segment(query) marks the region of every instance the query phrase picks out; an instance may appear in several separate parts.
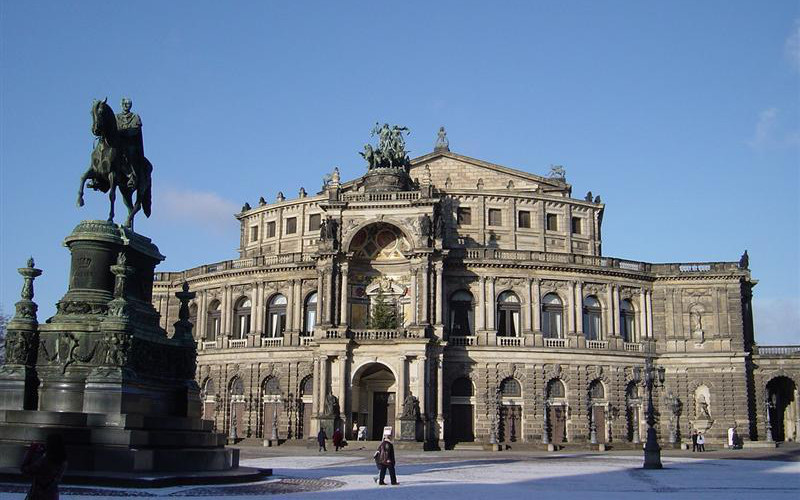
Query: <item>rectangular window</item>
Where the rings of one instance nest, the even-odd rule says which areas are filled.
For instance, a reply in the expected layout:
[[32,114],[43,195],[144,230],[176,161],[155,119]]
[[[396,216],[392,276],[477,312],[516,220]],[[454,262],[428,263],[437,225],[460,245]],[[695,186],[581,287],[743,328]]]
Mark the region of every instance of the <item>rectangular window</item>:
[[286,234],[292,234],[296,233],[297,229],[297,219],[296,217],[286,218]]
[[546,229],[549,231],[558,231],[557,214],[547,214],[546,217]]
[[252,226],[250,229],[251,242],[257,242],[258,240],[258,233],[259,227],[257,226]]
[[320,229],[321,218],[321,214],[313,214],[309,216],[308,229],[310,231],[316,231]]
[[572,223],[571,221],[572,229],[572,233],[575,234],[582,234],[582,222],[581,218],[577,217],[572,217]]
[[276,225],[275,221],[271,221],[266,223],[266,236],[267,238],[271,238],[275,237],[276,233]]
[[458,225],[471,225],[471,208],[467,207],[459,207],[457,210],[457,221]]
[[519,211],[518,216],[518,228],[531,228],[531,219],[529,211]]
[[502,226],[502,213],[501,209],[488,209],[488,225],[493,226]]

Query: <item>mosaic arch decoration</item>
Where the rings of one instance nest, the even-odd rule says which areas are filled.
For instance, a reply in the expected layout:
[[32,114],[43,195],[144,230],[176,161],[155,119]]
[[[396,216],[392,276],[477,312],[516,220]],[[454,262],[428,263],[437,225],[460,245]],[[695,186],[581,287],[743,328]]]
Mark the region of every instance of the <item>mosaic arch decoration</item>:
[[371,260],[396,260],[405,259],[405,253],[411,249],[411,246],[401,230],[390,224],[378,222],[367,226],[361,229],[352,239],[350,245],[350,249],[353,253],[355,258]]

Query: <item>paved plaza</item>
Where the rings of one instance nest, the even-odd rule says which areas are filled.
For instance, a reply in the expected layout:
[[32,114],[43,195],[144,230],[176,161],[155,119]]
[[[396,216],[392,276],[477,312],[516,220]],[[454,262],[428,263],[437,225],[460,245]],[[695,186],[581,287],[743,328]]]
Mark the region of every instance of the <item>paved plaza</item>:
[[[800,499],[800,447],[792,446],[775,450],[711,451],[701,456],[688,452],[668,451],[663,458],[664,470],[641,470],[642,457],[630,451],[607,453],[571,452],[548,453],[538,452],[406,452],[398,449],[398,486],[377,486],[372,478],[377,474],[368,450],[351,449],[346,452],[317,454],[312,450],[296,448],[271,449],[242,447],[243,465],[272,468],[275,474],[272,479],[255,484],[223,486],[189,486],[140,490],[65,486],[61,496],[75,499],[129,496],[194,498],[259,497],[289,494],[288,498],[326,498],[359,499],[373,498],[378,489],[384,498],[409,499],[444,497],[461,500],[497,497],[544,500],[569,498],[596,499],[639,499],[656,495],[663,498],[746,499],[756,496],[761,499]],[[0,485],[0,499],[24,499],[23,486]]]

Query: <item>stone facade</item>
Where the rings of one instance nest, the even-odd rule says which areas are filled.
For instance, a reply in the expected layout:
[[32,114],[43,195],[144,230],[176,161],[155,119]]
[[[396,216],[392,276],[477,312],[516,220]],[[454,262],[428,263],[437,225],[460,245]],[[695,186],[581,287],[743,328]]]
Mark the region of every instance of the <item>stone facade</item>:
[[[776,395],[769,411],[776,439],[797,439],[800,347],[761,348],[755,343],[751,308],[752,280],[746,261],[654,264],[602,256],[601,234],[604,206],[598,198],[574,199],[564,178],[546,178],[440,150],[410,161],[408,190],[382,190],[358,179],[340,184],[337,172],[320,193],[246,207],[236,216],[241,224],[240,258],[183,271],[156,273],[153,301],[165,329],[175,321],[178,307],[174,294],[185,280],[197,295],[191,307],[199,349],[197,380],[203,390],[205,418],[214,420],[217,429],[239,437],[293,439],[314,437],[320,427],[343,426],[349,438],[354,425],[367,427],[367,438],[378,438],[386,425],[401,439],[438,444],[468,441],[517,443],[637,443],[645,438],[643,365],[648,357],[666,371],[665,383],[653,389],[661,442],[686,440],[692,428],[703,430],[711,441],[722,441],[732,425],[748,440],[766,439],[767,394]],[[376,311],[388,307],[395,322],[387,326]]]

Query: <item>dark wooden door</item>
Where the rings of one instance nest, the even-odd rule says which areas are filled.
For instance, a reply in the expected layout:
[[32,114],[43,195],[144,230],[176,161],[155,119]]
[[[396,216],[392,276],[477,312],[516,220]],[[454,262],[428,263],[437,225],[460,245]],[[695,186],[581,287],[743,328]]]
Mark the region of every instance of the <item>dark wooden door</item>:
[[501,409],[501,418],[500,427],[498,430],[498,437],[501,442],[516,442],[521,440],[520,437],[522,410],[521,406],[515,405],[504,405]]
[[231,411],[232,413],[231,419],[232,421],[232,425],[235,425],[236,429],[236,436],[239,440],[245,437],[245,403],[240,401],[238,402],[233,402]]
[[310,438],[311,421],[312,411],[312,403],[303,403],[301,409],[301,413],[299,421],[300,426],[297,433],[297,437],[300,439],[305,438]]
[[451,404],[450,433],[450,439],[454,442],[470,442],[474,441],[474,430],[473,426],[474,418],[473,405],[467,404]]
[[214,402],[204,402],[203,407],[203,419],[208,420],[215,420],[215,406],[216,406]]
[[395,400],[394,393],[386,392],[374,392],[373,396],[372,423],[371,436],[373,440],[381,440],[383,435],[383,429],[387,426],[394,426]]
[[555,445],[560,445],[566,441],[566,409],[562,406],[550,406],[550,414],[549,416],[551,432],[551,443]]
[[593,422],[595,426],[597,442],[600,443],[606,443],[606,431],[605,408],[601,406],[593,406]]
[[273,420],[276,414],[277,408],[276,403],[270,403],[264,403],[263,420],[263,428],[262,438],[271,439],[273,426]]

